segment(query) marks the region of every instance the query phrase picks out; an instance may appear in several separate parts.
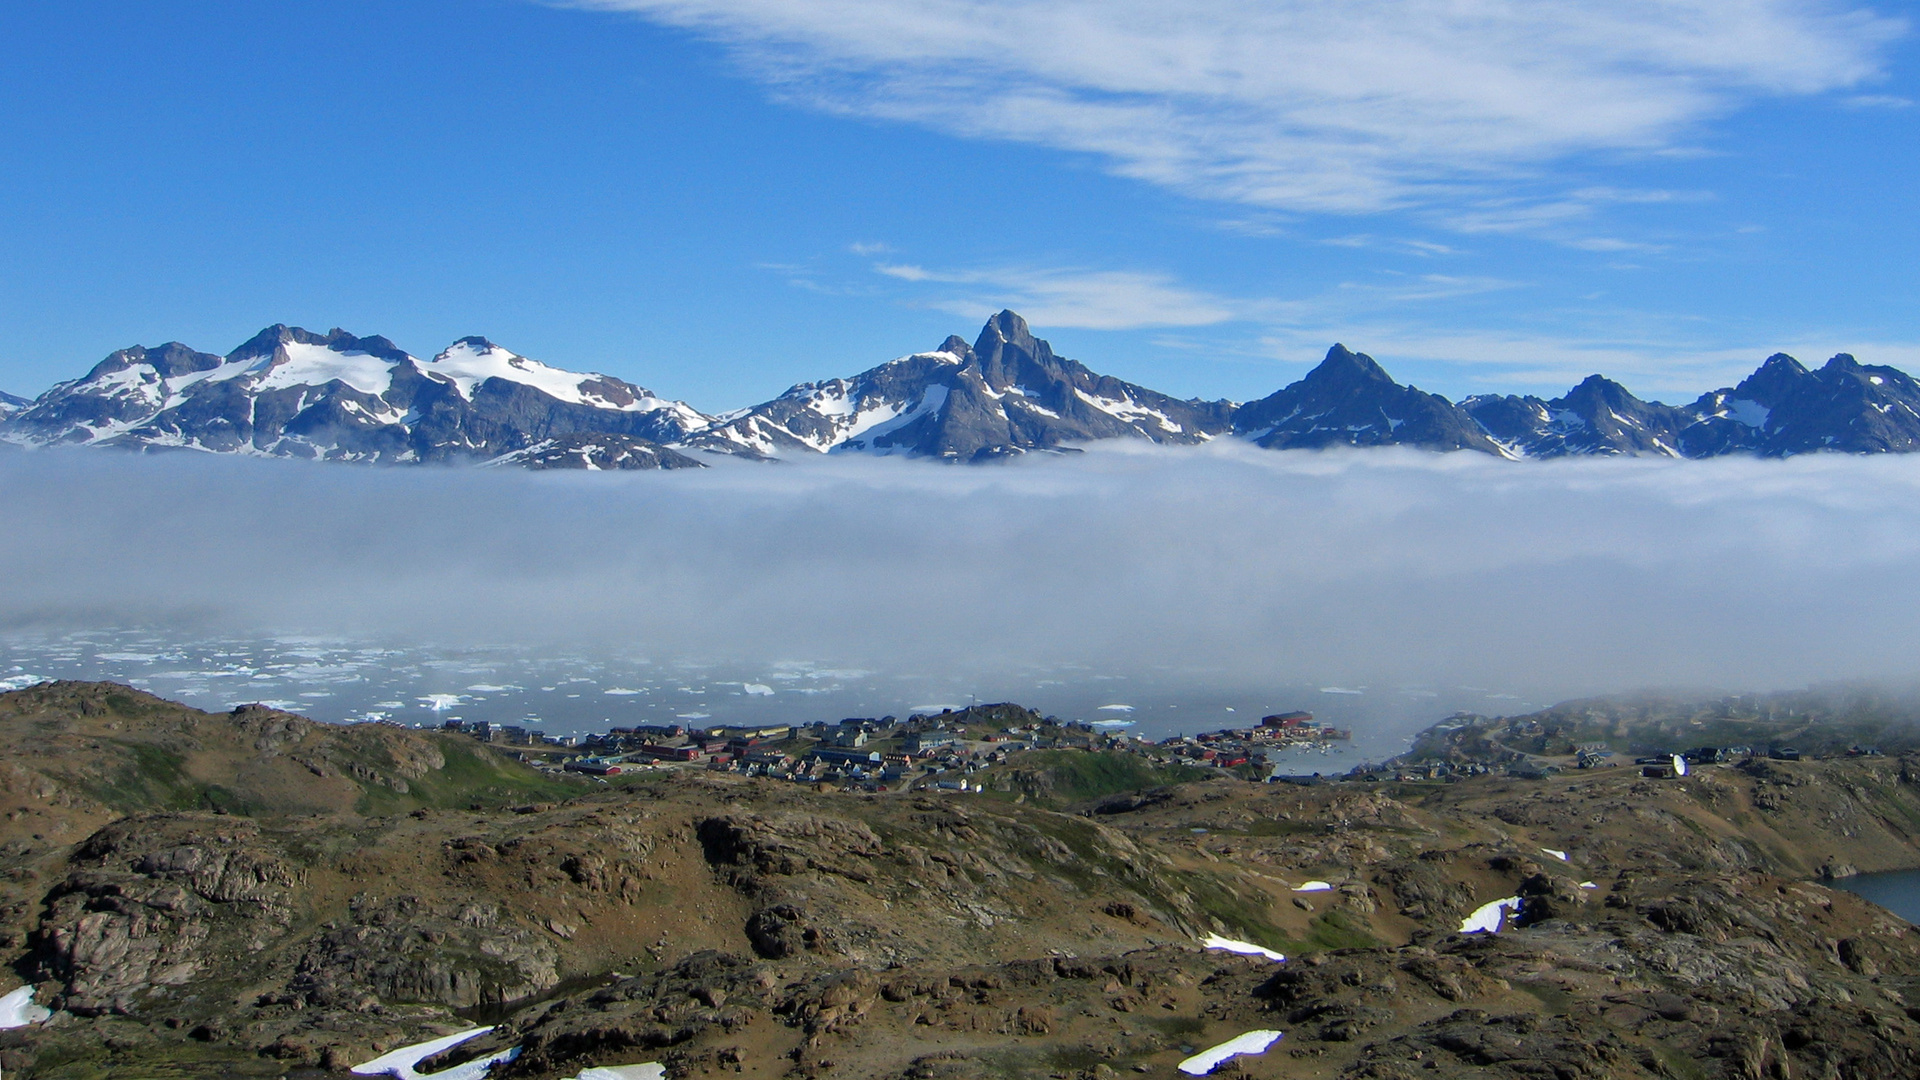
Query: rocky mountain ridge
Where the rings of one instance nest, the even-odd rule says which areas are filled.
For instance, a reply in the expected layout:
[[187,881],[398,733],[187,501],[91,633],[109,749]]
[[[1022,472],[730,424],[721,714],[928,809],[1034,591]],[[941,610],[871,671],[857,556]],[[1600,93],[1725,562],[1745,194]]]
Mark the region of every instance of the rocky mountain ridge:
[[827,453],[900,455],[956,462],[981,462],[1117,438],[1190,445],[1230,435],[1273,450],[1396,445],[1439,451],[1470,450],[1511,458],[1641,454],[1691,458],[1738,454],[1778,457],[1811,452],[1881,453],[1920,450],[1920,383],[1892,367],[1864,365],[1843,353],[1816,370],[1778,353],[1738,385],[1707,392],[1686,407],[1643,401],[1615,381],[1593,375],[1561,397],[1477,395],[1458,402],[1396,382],[1373,358],[1336,344],[1307,376],[1255,402],[1182,400],[1096,372],[1056,353],[1013,311],[991,317],[973,343],[952,336],[932,351],[905,356],[847,378],[797,385],[772,401],[713,416],[613,377],[553,368],[476,337],[463,338],[429,360],[416,359],[386,339],[273,325],[223,357],[176,344],[123,349],[29,403],[0,397],[0,442],[25,446],[81,445],[407,464],[473,462],[532,468],[633,469],[696,467],[719,456],[764,459]]

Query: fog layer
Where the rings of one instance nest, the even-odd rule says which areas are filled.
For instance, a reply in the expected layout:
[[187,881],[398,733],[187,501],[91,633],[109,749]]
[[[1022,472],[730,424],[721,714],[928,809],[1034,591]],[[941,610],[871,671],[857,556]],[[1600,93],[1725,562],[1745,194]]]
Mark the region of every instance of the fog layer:
[[1911,679],[1920,635],[1920,456],[1528,462],[1391,450],[1323,454],[1277,453],[1219,444],[1189,451],[1118,447],[981,468],[856,459],[634,475],[369,468],[179,456],[136,458],[92,451],[0,456],[0,629],[173,623],[195,627],[600,647],[662,659],[809,660],[957,674],[1069,664],[1234,684],[1495,685],[1548,695],[1672,685],[1765,689],[1843,678]]

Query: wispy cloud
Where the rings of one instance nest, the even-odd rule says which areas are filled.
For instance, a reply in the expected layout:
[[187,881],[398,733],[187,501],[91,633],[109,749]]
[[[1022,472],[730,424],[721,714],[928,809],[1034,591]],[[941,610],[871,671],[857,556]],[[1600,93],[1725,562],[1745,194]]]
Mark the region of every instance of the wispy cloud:
[[1863,87],[1881,75],[1887,46],[1907,24],[1837,0],[1343,0],[1194,0],[1178,5],[1141,0],[575,0],[573,6],[633,13],[723,42],[744,69],[789,101],[841,114],[918,124],[967,137],[1033,143],[1094,155],[1114,172],[1193,195],[1263,207],[1356,213],[1410,205],[1455,206],[1493,192],[1539,184],[1544,165],[1593,151],[1672,152],[1711,119],[1761,97],[1817,94]]
[[926,306],[970,318],[983,318],[1003,308],[1015,308],[1038,326],[1105,330],[1203,326],[1230,321],[1243,315],[1233,301],[1180,285],[1169,275],[1131,271],[1013,268],[983,269],[933,269],[911,264],[878,264],[874,268],[878,273],[907,282],[945,286],[944,293],[925,301]]

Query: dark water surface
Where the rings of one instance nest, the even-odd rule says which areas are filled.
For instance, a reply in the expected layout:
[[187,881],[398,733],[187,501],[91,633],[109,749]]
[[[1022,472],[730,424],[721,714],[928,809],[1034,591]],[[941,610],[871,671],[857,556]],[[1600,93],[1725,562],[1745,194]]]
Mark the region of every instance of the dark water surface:
[[1920,924],[1920,870],[1905,870],[1860,875],[1828,882],[1829,886],[1857,894],[1913,923]]

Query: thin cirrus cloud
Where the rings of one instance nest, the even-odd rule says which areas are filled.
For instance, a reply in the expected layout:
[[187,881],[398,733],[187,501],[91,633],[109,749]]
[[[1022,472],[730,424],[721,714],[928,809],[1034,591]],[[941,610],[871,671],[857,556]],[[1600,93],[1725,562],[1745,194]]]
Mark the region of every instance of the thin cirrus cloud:
[[[790,101],[834,113],[917,124],[966,137],[1030,143],[1094,155],[1119,174],[1191,195],[1263,207],[1352,214],[1408,206],[1465,207],[1493,192],[1518,189],[1554,161],[1582,153],[1670,151],[1715,118],[1760,98],[1868,90],[1881,75],[1888,45],[1906,31],[1906,22],[1834,0],[1397,0],[1193,0],[1179,5],[1131,0],[571,0],[574,7],[631,13],[722,42],[744,71]],[[1539,199],[1563,213],[1584,211],[1588,200],[1549,195]],[[1525,223],[1528,215],[1478,213],[1481,224]]]
[[882,264],[875,266],[877,273],[899,280],[940,289],[943,294],[925,302],[925,306],[969,318],[983,318],[1002,308],[1015,308],[1036,325],[1099,330],[1127,330],[1154,327],[1186,327],[1214,325],[1242,316],[1234,302],[1177,284],[1170,276],[1145,272],[1054,269],[941,270],[914,264]]

